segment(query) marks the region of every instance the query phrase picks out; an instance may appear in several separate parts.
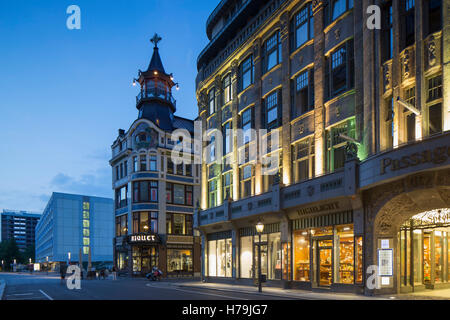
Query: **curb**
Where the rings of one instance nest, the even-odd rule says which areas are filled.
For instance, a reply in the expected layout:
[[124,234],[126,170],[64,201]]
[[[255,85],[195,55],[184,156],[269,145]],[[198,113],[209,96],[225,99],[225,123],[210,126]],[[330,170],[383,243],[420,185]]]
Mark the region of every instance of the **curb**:
[[0,300],[3,300],[3,297],[6,286],[6,282],[4,280],[0,280]]
[[[307,294],[300,296],[287,293],[288,294],[278,293],[274,293],[266,292],[260,293],[256,291],[242,290],[243,291],[238,290],[223,288],[204,288],[199,286],[193,285],[185,285],[182,284],[178,285],[173,285],[179,287],[193,288],[211,290],[226,292],[237,292],[247,294],[253,294],[257,295],[273,297],[290,299],[301,300],[327,300],[331,301],[354,300],[362,300],[360,301],[368,300],[363,295],[361,298],[355,297],[350,297],[347,299],[341,299],[338,297],[334,298],[326,297],[313,297],[307,296]],[[391,300],[391,299],[380,297],[374,300]]]

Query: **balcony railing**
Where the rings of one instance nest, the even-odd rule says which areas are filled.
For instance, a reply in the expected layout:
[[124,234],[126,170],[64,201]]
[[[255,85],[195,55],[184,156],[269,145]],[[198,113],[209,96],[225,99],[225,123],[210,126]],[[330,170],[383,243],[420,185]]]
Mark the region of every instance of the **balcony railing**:
[[171,92],[157,88],[153,88],[155,89],[148,89],[144,91],[141,91],[136,98],[136,103],[139,104],[142,100],[147,99],[160,99],[166,101],[170,103],[175,107],[176,107],[176,101],[173,97],[171,93]]

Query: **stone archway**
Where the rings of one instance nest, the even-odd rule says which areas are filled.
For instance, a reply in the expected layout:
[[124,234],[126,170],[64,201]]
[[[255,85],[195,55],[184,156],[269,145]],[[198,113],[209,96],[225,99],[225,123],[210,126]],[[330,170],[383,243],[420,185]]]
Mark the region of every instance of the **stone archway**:
[[[450,207],[450,169],[423,172],[408,176],[404,178],[378,186],[363,192],[365,219],[365,262],[366,268],[370,265],[377,265],[377,239],[382,238],[391,238],[397,246],[396,240],[399,229],[402,224],[413,216],[426,211],[443,208]],[[397,292],[398,288],[397,283],[394,276],[394,286],[392,290],[386,290],[390,293]],[[366,292],[374,293],[366,288]]]

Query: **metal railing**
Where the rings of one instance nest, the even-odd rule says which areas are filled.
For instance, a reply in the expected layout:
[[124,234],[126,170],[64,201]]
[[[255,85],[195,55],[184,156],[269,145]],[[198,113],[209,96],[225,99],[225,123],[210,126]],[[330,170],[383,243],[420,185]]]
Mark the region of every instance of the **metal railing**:
[[152,89],[148,89],[139,93],[136,98],[136,103],[138,104],[141,100],[146,99],[153,99],[153,98],[165,100],[165,101],[169,102],[175,106],[176,106],[176,101],[173,97],[171,93],[171,92],[162,89],[156,88]]

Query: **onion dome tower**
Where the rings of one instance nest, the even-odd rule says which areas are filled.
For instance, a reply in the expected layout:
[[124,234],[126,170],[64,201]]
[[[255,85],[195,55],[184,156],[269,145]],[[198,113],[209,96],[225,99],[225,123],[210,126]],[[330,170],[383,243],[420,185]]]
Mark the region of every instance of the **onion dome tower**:
[[172,89],[175,85],[178,90],[178,84],[173,82],[173,74],[166,74],[159,52],[158,43],[163,39],[155,34],[151,41],[154,45],[154,51],[149,65],[147,71],[143,71],[139,70],[138,79],[134,79],[133,86],[138,82],[140,86],[140,92],[136,99],[136,106],[139,111],[139,119],[145,118],[153,122],[163,130],[172,130],[173,126],[174,114],[176,110],[176,101],[172,95]]

